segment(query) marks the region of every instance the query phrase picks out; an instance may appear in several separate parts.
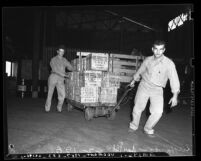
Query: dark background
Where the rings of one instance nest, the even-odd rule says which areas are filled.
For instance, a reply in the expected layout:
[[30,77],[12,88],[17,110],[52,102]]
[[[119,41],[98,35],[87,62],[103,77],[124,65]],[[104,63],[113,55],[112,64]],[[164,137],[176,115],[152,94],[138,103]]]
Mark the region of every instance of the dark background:
[[[159,5],[147,5],[127,5],[105,6],[64,6],[60,7],[56,6],[42,7],[31,6],[25,7],[3,7],[3,36],[5,44],[5,53],[6,59],[27,58],[32,58],[34,47],[38,43],[41,49],[45,46],[55,46],[61,43],[65,44],[68,48],[76,48],[92,50],[112,51],[121,52],[129,55],[134,48],[142,52],[144,56],[151,55],[151,45],[156,38],[165,39],[168,43],[166,55],[171,56],[169,57],[188,60],[189,57],[192,57],[192,36],[193,26],[191,21],[185,22],[185,24],[181,27],[170,32],[167,32],[168,22],[182,13],[188,12],[193,6],[189,4]],[[142,26],[143,24],[155,30],[151,30]],[[110,11],[117,14],[114,15],[106,11]],[[34,41],[34,35],[38,35],[36,39]],[[125,18],[136,21],[132,22]],[[135,22],[142,24],[138,26]]]

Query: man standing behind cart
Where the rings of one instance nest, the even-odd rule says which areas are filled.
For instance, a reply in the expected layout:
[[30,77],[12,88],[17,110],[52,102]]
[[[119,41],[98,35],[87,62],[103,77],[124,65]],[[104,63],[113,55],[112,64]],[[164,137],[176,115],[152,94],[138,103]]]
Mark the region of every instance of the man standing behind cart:
[[152,49],[153,55],[146,58],[139,69],[133,77],[133,80],[130,85],[134,86],[135,81],[139,81],[140,77],[142,77],[141,81],[138,88],[136,96],[134,101],[135,103],[132,114],[133,118],[132,122],[130,124],[129,132],[133,132],[138,129],[141,114],[144,110],[146,106],[148,99],[150,99],[150,113],[151,113],[146,122],[144,129],[145,134],[150,136],[154,136],[154,127],[162,116],[163,110],[164,101],[163,96],[163,88],[165,88],[168,79],[170,80],[171,92],[173,93],[173,97],[170,99],[169,103],[172,107],[176,106],[178,102],[177,98],[180,91],[180,83],[174,62],[164,55],[165,49],[165,41],[158,40],[153,43]]
[[72,66],[67,59],[63,57],[64,53],[65,53],[66,49],[64,45],[60,45],[57,49],[57,56],[53,57],[50,62],[50,65],[52,70],[50,75],[48,79],[48,93],[45,106],[45,111],[48,112],[50,111],[52,96],[56,85],[58,96],[58,98],[57,111],[60,112],[62,111],[62,108],[65,97],[65,88],[64,81],[65,77],[68,77],[67,73],[65,71],[66,66],[69,71],[74,71],[73,67]]

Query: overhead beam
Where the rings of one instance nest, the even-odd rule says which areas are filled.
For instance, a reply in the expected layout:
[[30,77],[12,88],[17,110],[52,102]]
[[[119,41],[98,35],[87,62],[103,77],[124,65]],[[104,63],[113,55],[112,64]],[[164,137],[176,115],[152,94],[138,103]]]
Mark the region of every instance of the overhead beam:
[[[76,23],[68,23],[69,27],[71,25],[77,25],[91,23],[98,22],[101,21],[99,22],[110,20],[112,19],[110,18],[112,17],[108,18],[100,18],[96,19],[95,16],[93,20],[84,21]],[[116,18],[111,18],[113,19],[114,19]]]
[[131,19],[120,15],[114,12],[107,10],[104,11],[106,12],[113,15],[121,18],[128,21],[136,24],[143,27],[148,29],[151,30],[155,31],[156,30],[152,28],[139,22],[135,21]]

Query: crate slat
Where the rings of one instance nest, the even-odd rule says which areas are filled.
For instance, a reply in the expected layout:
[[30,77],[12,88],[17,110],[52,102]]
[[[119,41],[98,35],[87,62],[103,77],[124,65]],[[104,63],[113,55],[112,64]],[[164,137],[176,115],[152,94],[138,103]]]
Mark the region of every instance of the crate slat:
[[125,61],[119,60],[121,61],[113,60],[113,66],[119,66],[124,65],[133,66],[137,66],[137,62]]
[[124,82],[127,83],[132,82],[130,81],[134,78],[130,76],[120,76],[120,82]]
[[125,69],[115,68],[113,70],[114,73],[129,73],[133,74],[136,73],[136,70]]
[[110,54],[110,57],[117,58],[131,59],[139,59],[141,56],[125,55],[123,54]]

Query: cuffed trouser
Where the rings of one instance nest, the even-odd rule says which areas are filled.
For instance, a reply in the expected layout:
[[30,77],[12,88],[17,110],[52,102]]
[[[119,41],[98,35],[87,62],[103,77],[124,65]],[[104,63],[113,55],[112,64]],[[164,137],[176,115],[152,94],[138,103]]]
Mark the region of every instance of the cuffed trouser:
[[145,127],[144,125],[144,130],[152,133],[154,132],[153,128],[159,120],[161,118],[163,111],[163,106],[164,102],[163,97],[163,91],[162,87],[154,86],[151,85],[142,80],[139,85],[134,102],[135,103],[132,114],[133,118],[133,120],[134,121],[130,122],[130,128],[134,130],[137,130],[139,126],[139,122],[140,120],[141,114],[144,110],[146,106],[148,100],[150,97],[150,112],[151,114],[146,122]]
[[62,110],[63,103],[65,98],[65,91],[64,78],[55,74],[52,73],[49,77],[48,80],[48,94],[45,106],[45,110],[48,111],[50,111],[52,96],[56,85],[58,95],[58,99],[57,110],[60,111]]

